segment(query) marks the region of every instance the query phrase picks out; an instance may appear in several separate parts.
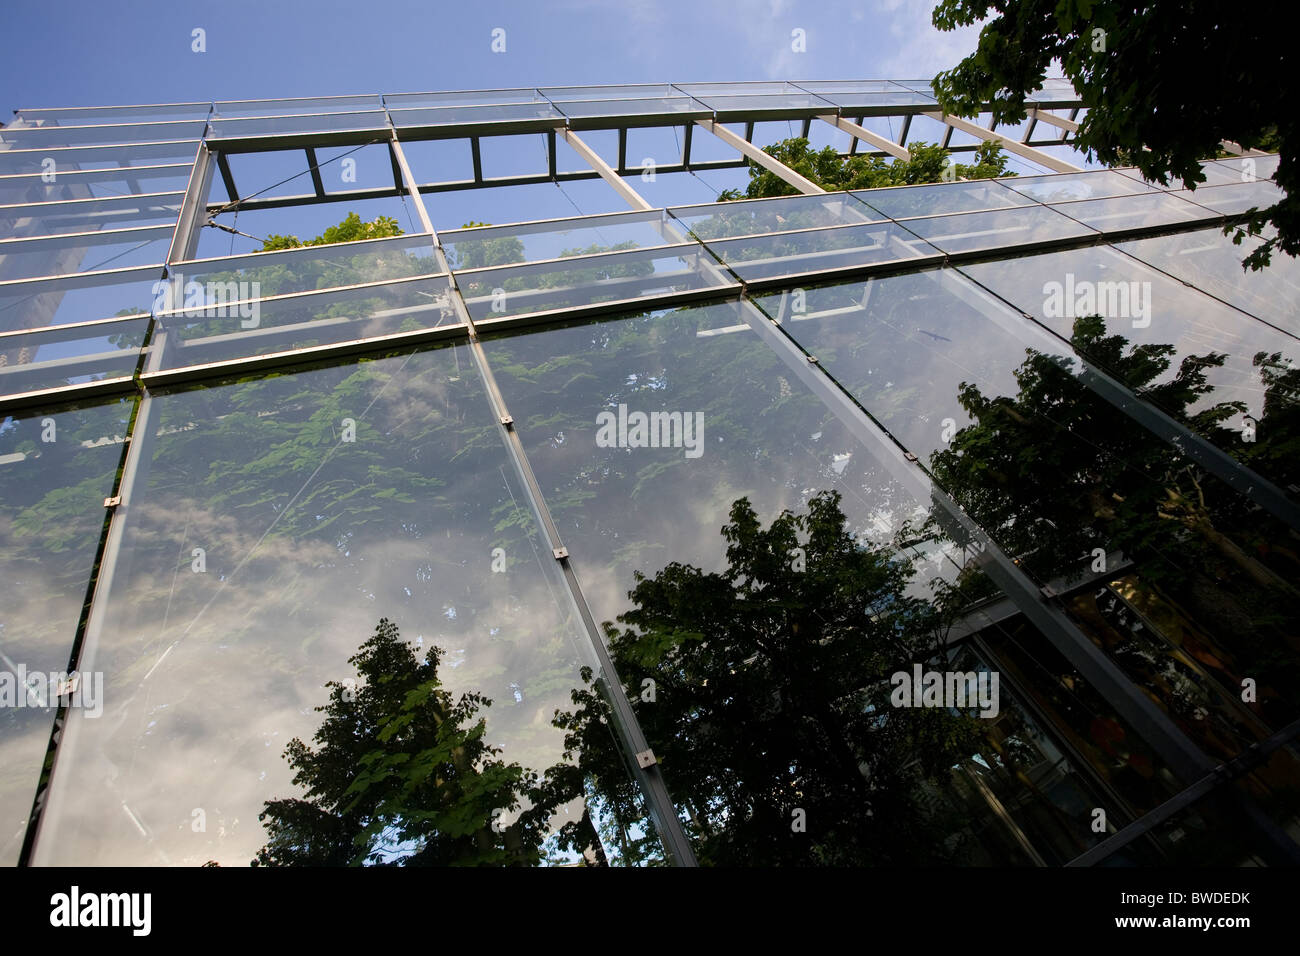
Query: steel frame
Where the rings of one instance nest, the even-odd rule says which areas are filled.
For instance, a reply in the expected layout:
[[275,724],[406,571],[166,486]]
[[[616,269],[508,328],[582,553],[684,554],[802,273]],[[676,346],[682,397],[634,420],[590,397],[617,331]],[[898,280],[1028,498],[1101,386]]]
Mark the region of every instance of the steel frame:
[[[1224,216],[1207,209],[1208,216],[1193,221],[1107,232],[1044,242],[1011,244],[960,254],[927,255],[876,264],[850,266],[743,281],[723,265],[712,266],[711,240],[700,241],[666,209],[656,221],[667,243],[658,250],[690,248],[717,274],[718,285],[563,309],[474,321],[460,291],[458,277],[548,265],[544,260],[477,270],[450,270],[444,247],[423,203],[422,195],[451,190],[601,177],[637,212],[656,212],[622,177],[627,174],[626,155],[628,129],[643,126],[683,126],[685,136],[679,163],[657,167],[659,172],[677,172],[758,164],[807,195],[851,198],[852,194],[829,194],[758,148],[752,141],[754,123],[776,119],[799,119],[806,137],[813,119],[821,120],[851,135],[849,155],[856,154],[860,141],[874,147],[876,154],[906,159],[911,155],[905,147],[912,115],[924,115],[945,123],[944,144],[955,130],[998,144],[1033,162],[1061,172],[1083,172],[1080,168],[1040,152],[1033,146],[1068,144],[1067,135],[1077,131],[1078,100],[1043,95],[1031,110],[1022,140],[1015,140],[995,131],[937,111],[934,102],[836,104],[830,93],[814,93],[797,84],[784,84],[782,93],[755,92],[762,84],[734,84],[718,95],[752,100],[750,107],[713,109],[708,102],[715,94],[683,85],[668,85],[670,99],[679,99],[689,108],[658,113],[641,112],[585,114],[570,104],[595,102],[617,104],[637,97],[550,98],[545,89],[498,92],[536,94],[525,102],[549,106],[560,118],[510,119],[453,124],[406,125],[394,122],[393,111],[439,108],[401,106],[379,96],[373,113],[384,118],[386,126],[354,129],[329,129],[329,117],[349,114],[322,112],[280,114],[278,118],[310,124],[309,117],[319,116],[321,129],[302,132],[209,138],[199,141],[194,162],[69,172],[87,181],[125,178],[132,169],[178,172],[189,167],[190,178],[175,226],[90,232],[50,237],[0,240],[0,256],[34,242],[102,239],[106,235],[147,232],[160,237],[162,229],[171,233],[165,269],[150,266],[2,281],[0,289],[20,292],[96,286],[110,277],[120,282],[162,276],[198,262],[225,262],[242,257],[220,257],[209,260],[192,260],[198,233],[210,216],[227,208],[254,209],[385,196],[410,197],[435,256],[439,271],[403,282],[444,276],[449,281],[451,300],[461,320],[458,324],[178,368],[166,368],[169,347],[167,332],[152,317],[135,376],[0,396],[0,411],[136,393],[139,399],[128,435],[117,493],[122,502],[106,517],[97,572],[88,584],[89,610],[76,638],[73,665],[79,664],[81,652],[101,626],[118,559],[123,526],[129,514],[133,489],[147,472],[150,446],[159,411],[155,391],[191,387],[219,379],[275,368],[312,365],[352,356],[390,353],[442,341],[459,341],[468,345],[481,374],[491,404],[501,424],[503,443],[517,476],[523,483],[541,534],[556,555],[575,610],[605,675],[605,691],[614,710],[616,727],[627,756],[646,754],[650,749],[615,672],[585,598],[576,568],[582,557],[570,555],[561,538],[481,344],[480,331],[487,333],[578,318],[592,318],[635,310],[644,311],[692,302],[737,302],[745,323],[776,351],[783,361],[919,500],[933,500],[975,540],[982,544],[980,564],[1001,590],[1010,607],[1030,620],[1159,752],[1173,771],[1198,795],[1229,778],[1212,770],[1210,762],[1166,716],[1108,660],[1061,610],[1056,592],[1043,592],[1016,562],[1002,551],[931,478],[919,461],[811,359],[779,325],[773,322],[750,302],[751,292],[809,281],[833,281],[853,276],[884,276],[992,258],[1003,259],[1064,246],[1083,246],[1143,236],[1171,234],[1241,221],[1241,215]],[[1125,387],[1094,370],[1084,376],[1087,385],[1152,432],[1295,527],[1298,509],[1280,490],[1265,484],[1217,449],[1141,401]],[[313,193],[300,196],[259,199],[240,195],[228,164],[229,154],[274,149],[302,149],[312,178]],[[393,187],[327,194],[317,168],[315,148],[327,145],[355,145],[363,143],[386,143],[393,170]],[[481,141],[484,136],[510,135],[521,132],[540,132],[547,138],[548,168],[544,174],[486,179],[482,176]],[[412,174],[402,149],[402,142],[445,138],[469,139],[474,180],[442,183],[419,183]],[[630,765],[641,786],[669,859],[680,865],[693,865],[694,857],[657,764],[650,758],[649,763]],[[146,138],[116,146],[97,143],[1,151],[0,158],[37,159],[53,154],[99,162],[133,150],[143,158],[172,157],[190,141]],[[83,123],[46,129],[75,131],[73,136],[96,136],[95,130],[141,133],[173,129],[198,120],[180,118],[120,124]],[[692,159],[692,131],[698,124],[741,152],[744,159],[700,162]],[[521,235],[544,230],[548,224],[592,224],[629,214],[601,214],[594,216],[540,221],[480,230],[456,230],[454,234],[481,238],[490,232]],[[617,166],[611,167],[575,133],[580,129],[616,129],[619,137]],[[23,112],[19,119],[104,118],[114,114],[92,112],[97,109],[116,110],[122,116],[132,109],[169,109],[164,107],[113,107]],[[41,329],[23,329],[0,336],[0,341],[21,335],[67,336],[124,319],[101,319]],[[861,126],[866,116],[900,116],[904,121],[897,144]],[[561,137],[590,165],[590,170],[557,171],[554,144]],[[43,785],[36,799],[22,859],[29,862],[37,849],[46,791]],[[268,107],[293,101],[247,101],[239,103],[173,105],[176,110],[207,106],[210,121],[218,115],[216,106],[239,107],[247,112],[249,104],[266,103]],[[1148,830],[1159,820],[1150,813],[1124,829],[1125,843]],[[1060,139],[1031,143],[1034,128],[1039,121],[1064,132]],[[220,175],[229,197],[226,203],[206,202],[213,175]],[[22,172],[0,175],[0,184],[34,181],[35,173]],[[762,101],[768,96],[808,96],[804,106]],[[903,83],[892,83],[890,93],[924,96]],[[58,733],[51,739],[52,773],[58,772]],[[875,218],[871,225],[906,227],[906,220]],[[721,124],[744,123],[744,138]],[[1114,837],[1096,851],[1111,852],[1120,845]],[[1053,108],[1072,112],[1068,120],[1049,112]],[[1293,726],[1277,747],[1289,741],[1297,732]],[[389,281],[363,284],[354,288],[393,284]],[[574,265],[574,258],[548,261]],[[656,252],[655,246],[637,250],[641,254]],[[309,102],[318,104],[330,98],[313,98]],[[1196,798],[1184,795],[1181,806]],[[953,151],[970,150],[973,146],[958,146]],[[326,295],[347,289],[321,290]],[[499,91],[473,91],[476,96]],[[39,212],[41,203],[26,206]],[[728,237],[755,240],[762,236]],[[848,223],[829,229],[863,225]],[[127,198],[149,198],[146,193]],[[34,128],[20,124],[15,130]]]

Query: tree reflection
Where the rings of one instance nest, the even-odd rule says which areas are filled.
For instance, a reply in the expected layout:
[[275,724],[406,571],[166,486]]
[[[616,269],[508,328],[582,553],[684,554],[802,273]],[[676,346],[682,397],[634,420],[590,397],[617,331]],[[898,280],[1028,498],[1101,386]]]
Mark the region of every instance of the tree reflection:
[[305,799],[269,800],[260,816],[270,837],[253,864],[273,866],[359,864],[421,866],[538,864],[553,805],[547,803],[535,772],[500,759],[501,750],[485,740],[486,722],[480,712],[492,703],[479,693],[450,694],[437,676],[443,653],[434,646],[421,661],[386,618],[349,661],[357,668],[358,682],[330,682],[330,702],[317,709],[327,714],[315,735],[316,749],[294,738],[284,755],[295,772],[294,784],[305,788]]
[[[945,620],[936,605],[904,593],[912,571],[888,549],[864,548],[848,533],[837,493],[818,493],[804,515],[784,512],[764,530],[746,498],[735,501],[725,528],[728,568],[715,574],[674,562],[649,579],[639,574],[621,629],[606,624],[608,648],[665,774],[701,863],[723,865],[894,864],[952,859],[951,823],[926,795],[970,749],[979,735],[976,719],[940,708],[898,709],[889,704],[889,675],[935,657],[942,647]],[[585,766],[609,778],[616,758],[606,746],[608,711],[590,690],[574,692],[575,711],[556,715]]]
[[[1279,692],[1259,703],[1283,723],[1300,703],[1300,621],[1295,612],[1300,566],[1296,535],[1098,396],[1079,379],[1072,359],[1032,352],[1016,371],[1017,395],[987,396],[975,385],[962,382],[957,398],[973,421],[931,458],[936,481],[1041,581],[1073,577],[1088,568],[1096,549],[1120,553],[1137,567],[1145,594],[1157,590],[1201,627],[1228,640],[1237,660],[1216,662],[1225,685],[1240,694],[1242,677],[1251,677]],[[1151,402],[1249,464],[1286,460],[1295,440],[1295,406],[1286,396],[1297,380],[1276,355],[1256,357],[1266,394],[1256,443],[1244,443],[1234,427],[1244,407],[1236,402],[1214,402],[1206,370],[1225,364],[1223,354],[1187,355],[1170,376],[1174,345],[1130,345],[1124,335],[1107,334],[1103,319],[1093,316],[1076,320],[1071,341],[1076,350]]]
[[[638,574],[630,609],[606,629],[610,652],[661,764],[701,861],[708,864],[899,864],[953,859],[951,811],[933,793],[980,737],[976,718],[947,709],[891,707],[889,676],[942,653],[946,619],[936,604],[905,593],[913,571],[889,549],[863,547],[849,534],[836,492],[813,497],[806,514],[782,513],[764,530],[746,498],[735,501],[724,532],[729,567],[717,574],[672,562],[651,579]],[[360,676],[356,690],[334,682],[315,750],[295,739],[285,753],[307,798],[269,801],[262,816],[271,838],[256,862],[269,865],[374,863],[533,865],[556,853],[603,863],[596,821],[625,864],[662,861],[625,759],[610,730],[612,718],[603,683],[588,667],[572,696],[574,710],[556,712],[554,724],[565,731],[565,758],[542,774],[502,761],[485,738],[484,697],[468,692],[455,702],[436,676],[441,654],[435,649],[421,663],[384,620],[352,660]],[[586,808],[581,818],[548,830],[557,809],[581,797]]]

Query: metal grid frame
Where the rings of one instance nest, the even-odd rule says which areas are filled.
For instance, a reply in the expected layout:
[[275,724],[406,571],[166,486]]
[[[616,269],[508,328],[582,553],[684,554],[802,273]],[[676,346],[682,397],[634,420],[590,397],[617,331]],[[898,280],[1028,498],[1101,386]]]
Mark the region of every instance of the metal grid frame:
[[[332,119],[352,111],[284,112],[259,116],[255,103],[283,110],[285,100],[24,111],[10,130],[41,128],[95,139],[92,130],[174,128],[178,119],[118,124],[83,122],[139,113],[207,114],[207,135],[197,143],[193,164],[164,163],[141,167],[191,171],[175,227],[140,227],[172,235],[164,266],[0,280],[0,292],[85,287],[124,277],[164,279],[192,259],[199,231],[218,212],[386,197],[410,199],[441,274],[448,279],[459,324],[170,369],[163,367],[168,338],[152,314],[134,375],[0,396],[1,412],[127,395],[137,396],[112,508],[107,510],[84,620],[75,637],[72,670],[86,641],[103,623],[105,601],[134,486],[142,473],[158,411],[155,394],[274,368],[303,366],[453,339],[468,345],[481,374],[512,465],[525,487],[542,535],[560,563],[569,593],[605,672],[613,669],[582,590],[575,563],[553,519],[479,340],[478,333],[668,307],[689,302],[739,301],[746,322],[853,433],[920,499],[933,499],[982,546],[980,562],[1014,610],[1029,619],[1148,740],[1189,788],[1171,803],[1183,806],[1242,772],[1248,761],[1217,768],[1067,617],[1058,603],[1063,590],[1046,593],[933,480],[915,456],[834,380],[779,326],[749,301],[760,290],[844,279],[939,270],[1014,313],[1019,311],[958,272],[960,264],[1230,225],[1246,217],[1197,206],[1204,216],[1182,221],[1034,242],[744,280],[667,209],[652,207],[622,177],[640,172],[626,165],[627,131],[638,126],[682,126],[684,140],[679,164],[657,167],[661,173],[761,164],[804,194],[862,202],[876,224],[907,230],[908,219],[883,216],[864,204],[869,193],[828,194],[767,155],[752,142],[755,122],[798,119],[806,136],[814,119],[850,134],[850,156],[864,143],[875,155],[904,157],[911,116],[924,115],[946,124],[945,147],[954,129],[1000,144],[1047,168],[1070,174],[1082,171],[1033,147],[1069,144],[1082,103],[1058,87],[1039,95],[1020,141],[935,111],[936,103],[904,81],[862,81],[895,102],[843,107],[800,84],[712,84],[713,92],[688,84],[645,87],[619,87],[626,95],[583,98],[585,90],[610,91],[609,86],[401,95],[407,102],[465,100],[477,108],[531,104],[559,115],[457,123],[405,123],[405,112],[458,106],[408,106],[396,97],[375,97],[372,112],[383,125],[331,129]],[[692,246],[719,281],[713,286],[475,322],[457,282],[475,270],[453,269],[421,197],[444,191],[601,177],[636,211],[662,214],[665,249]],[[1300,527],[1296,506],[1281,492],[1102,373],[1090,371],[1086,384],[1151,432],[1295,527]],[[227,159],[230,154],[302,149],[312,180],[312,193],[260,200],[240,196]],[[314,151],[320,146],[386,145],[392,169],[392,187],[326,193]],[[480,145],[483,137],[542,132],[548,141],[548,169],[544,174],[483,178]],[[413,177],[402,143],[455,138],[469,139],[474,173],[471,181],[423,184]],[[653,757],[635,770],[670,861],[692,866],[694,855]],[[104,143],[26,150],[0,150],[0,159],[55,152],[100,161],[125,148],[172,156],[185,141],[129,139],[124,147]],[[231,137],[218,134],[223,108],[265,121],[311,118],[322,128]],[[629,756],[651,750],[616,677],[608,682],[621,743]],[[1162,806],[1076,862],[1098,863],[1173,811]],[[741,160],[693,161],[692,132],[697,125],[743,153]],[[617,104],[661,97],[682,103],[681,111],[584,113],[575,103]],[[578,136],[586,128],[618,131],[618,162],[612,168]],[[20,335],[64,335],[127,319],[102,319],[0,333],[0,343]],[[602,214],[490,227],[497,232],[608,221],[628,214]],[[861,126],[867,116],[898,116],[903,128],[896,144]],[[555,143],[561,137],[592,167],[585,171],[557,171]],[[48,775],[37,795],[22,855],[29,861],[38,835]],[[1262,834],[1279,858],[1295,861],[1296,845],[1267,832]],[[229,197],[225,204],[206,201],[212,178],[220,175]],[[1287,745],[1300,731],[1295,724],[1269,739],[1264,750]],[[123,168],[85,171],[82,182],[123,176]],[[1062,132],[1057,139],[1033,140],[1039,121]],[[357,97],[305,99],[310,104],[356,105]],[[1053,208],[1069,217],[1068,205],[1029,198],[1028,207]],[[0,175],[0,185],[33,181],[33,172]],[[103,230],[52,237],[65,242],[104,236]],[[808,97],[802,105],[757,101],[783,96]],[[50,739],[51,775],[58,770],[57,732]],[[0,239],[2,251],[36,239]],[[743,139],[722,123],[744,123]],[[1069,119],[1046,111],[1069,110]]]

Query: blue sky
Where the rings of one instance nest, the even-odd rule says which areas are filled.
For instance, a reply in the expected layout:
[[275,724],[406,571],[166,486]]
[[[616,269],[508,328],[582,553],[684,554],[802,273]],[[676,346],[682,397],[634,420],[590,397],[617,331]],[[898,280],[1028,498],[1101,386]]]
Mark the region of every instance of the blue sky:
[[[66,0],[53,6],[5,3],[0,19],[7,50],[0,62],[0,116],[22,108],[570,84],[777,79],[928,78],[974,49],[974,30],[940,33],[929,24],[934,0],[636,0],[477,0],[467,4],[432,0],[315,0],[311,3],[264,0],[90,2]],[[506,53],[491,52],[491,30],[506,29]],[[207,53],[191,51],[191,30],[206,30]],[[807,52],[791,50],[791,31],[805,30]]]

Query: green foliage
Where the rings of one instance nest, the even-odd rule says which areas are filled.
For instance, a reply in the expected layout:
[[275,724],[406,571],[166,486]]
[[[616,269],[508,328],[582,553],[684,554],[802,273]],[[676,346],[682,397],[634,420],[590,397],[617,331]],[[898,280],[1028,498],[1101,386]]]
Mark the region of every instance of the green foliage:
[[443,653],[432,647],[422,662],[400,638],[396,626],[384,619],[352,659],[359,677],[356,688],[333,680],[329,704],[316,708],[327,715],[315,736],[316,750],[295,738],[284,753],[295,772],[294,783],[305,788],[306,798],[269,801],[260,817],[270,836],[253,865],[536,865],[551,809],[532,804],[507,825],[500,815],[518,810],[528,795],[537,793],[537,774],[496,757],[501,751],[484,741],[485,720],[477,714],[492,702],[476,692],[453,699],[437,677]]
[[1282,157],[1275,178],[1287,196],[1250,217],[1246,228],[1258,234],[1270,223],[1277,233],[1245,259],[1253,270],[1266,266],[1274,249],[1293,255],[1300,251],[1300,169],[1295,161],[1300,138],[1293,123],[1278,124],[1280,105],[1289,101],[1298,81],[1291,65],[1293,39],[1281,26],[1293,10],[1279,0],[1252,7],[1249,16],[1225,4],[1203,0],[1135,5],[1115,0],[940,0],[933,13],[933,24],[945,31],[982,22],[977,49],[952,69],[938,74],[933,84],[943,110],[956,116],[972,116],[989,106],[995,121],[1012,125],[1026,118],[1026,95],[1040,88],[1052,64],[1058,61],[1087,108],[1077,135],[1078,146],[1108,165],[1134,164],[1151,180],[1180,179],[1188,188],[1204,181],[1199,162],[1216,156],[1224,139],[1248,149],[1275,149]]
[[267,252],[295,248],[397,236],[404,234],[394,217],[380,215],[372,222],[363,222],[357,213],[352,212],[339,224],[328,228],[319,236],[303,242],[297,236],[272,234],[263,243],[262,251]]
[[[728,566],[715,574],[673,561],[651,578],[637,573],[631,609],[618,618],[625,628],[605,625],[611,655],[681,809],[701,862],[708,864],[862,865],[944,860],[957,846],[944,840],[953,822],[921,798],[926,785],[940,782],[979,739],[978,719],[940,709],[901,709],[890,706],[888,675],[939,654],[946,619],[934,604],[905,594],[912,571],[888,549],[861,548],[849,534],[837,492],[814,495],[805,515],[784,511],[764,530],[747,498],[734,501],[724,533]],[[608,746],[607,711],[592,689],[574,691],[575,712],[556,714],[583,769],[606,781],[615,775],[618,759]],[[803,834],[790,826],[796,808],[818,823]],[[790,556],[796,546],[805,549],[806,567],[796,570]],[[638,697],[647,678],[657,686],[653,703]]]
[[[1014,175],[1006,170],[1007,158],[997,143],[984,142],[977,147],[974,164],[954,163],[950,153],[939,145],[917,142],[909,144],[910,160],[894,159],[890,161],[874,156],[856,155],[842,158],[831,145],[814,152],[806,138],[794,137],[766,147],[764,151],[783,164],[828,191],[876,188],[963,179],[978,179]],[[750,180],[746,191],[728,190],[719,195],[719,202],[799,194],[798,190],[773,173],[748,160]]]

